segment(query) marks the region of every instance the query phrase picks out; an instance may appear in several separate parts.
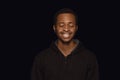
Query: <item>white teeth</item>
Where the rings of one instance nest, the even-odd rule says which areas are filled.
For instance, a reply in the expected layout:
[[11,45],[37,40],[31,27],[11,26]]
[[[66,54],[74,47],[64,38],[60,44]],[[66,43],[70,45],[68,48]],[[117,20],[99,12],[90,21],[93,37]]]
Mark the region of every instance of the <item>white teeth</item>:
[[63,34],[63,36],[67,38],[68,36],[69,38],[69,34]]

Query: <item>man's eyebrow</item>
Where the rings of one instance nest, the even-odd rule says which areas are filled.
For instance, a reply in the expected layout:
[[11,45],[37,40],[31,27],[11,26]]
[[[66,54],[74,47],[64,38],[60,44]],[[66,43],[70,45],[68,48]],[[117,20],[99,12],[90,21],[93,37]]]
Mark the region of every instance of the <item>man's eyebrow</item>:
[[63,22],[57,22],[60,24],[61,23],[65,23]]
[[[64,24],[64,22],[57,22],[57,24]],[[74,24],[74,22],[68,22],[70,25],[70,23]]]
[[70,22],[68,23],[72,23],[74,22]]

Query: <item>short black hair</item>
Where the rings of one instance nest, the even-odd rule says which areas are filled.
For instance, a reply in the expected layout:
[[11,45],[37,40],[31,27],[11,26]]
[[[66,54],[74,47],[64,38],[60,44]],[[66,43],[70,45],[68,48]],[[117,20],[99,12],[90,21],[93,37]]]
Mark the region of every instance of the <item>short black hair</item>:
[[56,25],[58,15],[65,13],[69,13],[74,15],[75,16],[76,24],[77,26],[78,22],[78,18],[76,13],[71,9],[67,8],[62,8],[64,9],[61,9],[57,12],[56,13],[54,16],[54,24]]

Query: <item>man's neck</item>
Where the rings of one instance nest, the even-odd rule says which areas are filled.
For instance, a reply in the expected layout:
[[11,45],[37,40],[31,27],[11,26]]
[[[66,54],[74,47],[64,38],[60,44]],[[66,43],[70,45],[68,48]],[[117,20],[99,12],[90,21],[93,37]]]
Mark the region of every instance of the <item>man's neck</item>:
[[73,40],[67,43],[62,42],[58,40],[57,45],[60,51],[61,51],[64,56],[66,56],[70,54],[76,46],[78,44]]

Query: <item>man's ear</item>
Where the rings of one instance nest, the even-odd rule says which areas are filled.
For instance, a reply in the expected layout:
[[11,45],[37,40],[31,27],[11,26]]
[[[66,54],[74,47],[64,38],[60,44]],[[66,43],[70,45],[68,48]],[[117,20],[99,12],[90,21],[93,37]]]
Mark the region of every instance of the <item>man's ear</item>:
[[55,33],[55,25],[53,25],[53,29]]
[[78,25],[76,25],[76,32],[78,29]]

